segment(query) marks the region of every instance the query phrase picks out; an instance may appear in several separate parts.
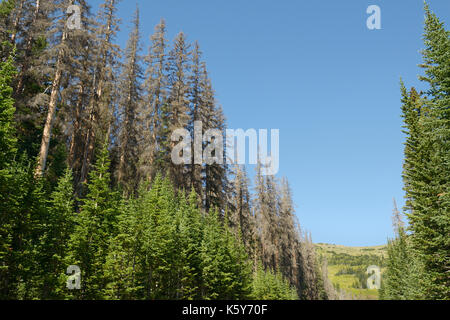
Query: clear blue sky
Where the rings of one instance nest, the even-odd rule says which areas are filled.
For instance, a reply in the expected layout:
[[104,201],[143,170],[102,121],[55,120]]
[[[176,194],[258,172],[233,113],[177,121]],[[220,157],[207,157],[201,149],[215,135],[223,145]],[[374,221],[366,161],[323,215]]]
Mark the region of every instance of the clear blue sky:
[[[392,197],[396,198],[400,207],[404,204],[401,178],[404,138],[401,132],[399,78],[403,78],[407,86],[423,88],[417,79],[421,57],[419,51],[423,46],[421,39],[424,18],[422,0],[313,0],[254,0],[250,1],[236,0],[124,0],[119,7],[119,15],[123,20],[119,43],[125,45],[130,22],[137,1],[141,11],[141,23],[146,49],[149,36],[161,18],[166,18],[169,40],[183,30],[191,41],[198,40],[203,51],[219,103],[223,106],[229,128],[280,128],[280,176],[287,176],[291,184],[298,217],[302,226],[312,232],[313,241],[356,246],[384,244],[391,233]],[[366,8],[373,3],[381,8],[382,30],[368,30],[366,26]],[[450,26],[450,0],[429,0],[430,7]]]

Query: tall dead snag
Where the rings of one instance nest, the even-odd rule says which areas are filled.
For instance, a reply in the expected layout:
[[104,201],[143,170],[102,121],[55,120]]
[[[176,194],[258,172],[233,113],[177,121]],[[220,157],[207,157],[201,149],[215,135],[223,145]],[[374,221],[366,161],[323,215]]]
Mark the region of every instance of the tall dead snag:
[[[73,5],[78,5],[80,11],[87,15],[90,10],[84,0],[60,0],[53,3],[52,11],[59,14],[59,18],[55,19],[53,24],[49,31],[48,37],[48,41],[53,44],[49,48],[46,53],[50,58],[55,57],[57,59],[52,59],[55,63],[53,79],[51,87],[50,99],[48,105],[47,115],[44,127],[39,154],[38,164],[35,173],[38,177],[44,174],[50,143],[51,135],[57,108],[61,85],[63,81],[64,76],[70,77],[70,70],[74,68],[76,64],[76,57],[79,50],[79,38],[83,36],[83,29],[69,29],[68,23],[68,17],[66,14],[68,8]],[[64,81],[68,83],[67,78]]]

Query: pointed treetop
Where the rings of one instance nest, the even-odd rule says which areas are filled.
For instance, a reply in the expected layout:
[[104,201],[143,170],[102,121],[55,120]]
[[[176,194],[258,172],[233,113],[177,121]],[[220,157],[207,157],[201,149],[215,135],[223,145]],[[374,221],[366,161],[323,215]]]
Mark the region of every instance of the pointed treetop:
[[394,230],[396,235],[398,235],[400,231],[404,229],[404,223],[400,211],[398,210],[395,198],[393,198],[393,204],[392,221]]

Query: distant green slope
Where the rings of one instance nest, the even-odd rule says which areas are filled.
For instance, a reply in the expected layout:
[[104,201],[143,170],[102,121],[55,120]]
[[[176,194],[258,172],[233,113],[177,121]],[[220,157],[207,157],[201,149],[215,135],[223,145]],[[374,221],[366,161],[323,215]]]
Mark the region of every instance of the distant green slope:
[[366,285],[367,277],[366,270],[369,265],[378,265],[383,273],[386,256],[387,256],[387,245],[360,247],[351,247],[340,245],[318,243],[316,246],[317,251],[321,256],[326,258],[328,262],[328,275],[335,288],[343,290],[351,294],[358,299],[378,299],[378,290],[374,289],[367,289]]

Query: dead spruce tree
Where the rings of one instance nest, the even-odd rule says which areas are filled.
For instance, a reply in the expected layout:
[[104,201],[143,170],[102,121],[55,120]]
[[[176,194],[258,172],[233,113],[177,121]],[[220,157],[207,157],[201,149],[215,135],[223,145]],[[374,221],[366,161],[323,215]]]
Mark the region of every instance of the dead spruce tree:
[[214,141],[208,141],[204,134],[209,130],[214,130],[220,135],[224,142],[225,132],[225,120],[222,110],[216,102],[213,87],[206,68],[206,64],[202,59],[202,55],[199,45],[196,41],[192,51],[191,71],[189,80],[190,88],[189,100],[190,98],[189,122],[188,127],[192,137],[191,163],[185,167],[187,173],[188,183],[189,187],[194,189],[201,198],[206,212],[213,208],[219,208],[221,212],[224,212],[227,202],[226,190],[228,183],[227,179],[228,169],[223,156],[223,152],[219,154],[215,154],[215,150],[208,155],[212,158],[217,160],[209,162],[200,155],[203,159],[202,163],[195,163],[195,144],[201,145],[201,151],[202,153],[208,149],[208,145]]
[[171,140],[172,132],[177,129],[187,128],[189,120],[189,92],[188,73],[190,69],[190,46],[187,42],[184,33],[180,32],[176,37],[174,41],[173,47],[169,54],[167,69],[168,75],[168,98],[163,112],[165,131],[161,140],[161,153],[162,157],[160,161],[165,163],[168,167],[168,171],[173,182],[177,189],[188,189],[188,183],[185,173],[185,168],[183,164],[174,164],[171,160],[171,152],[177,142]]
[[94,53],[92,59],[94,66],[94,76],[92,77],[91,92],[88,103],[81,114],[80,124],[83,129],[79,133],[79,140],[78,146],[74,145],[70,153],[70,157],[77,162],[77,169],[74,177],[77,187],[77,193],[82,193],[82,187],[86,181],[91,165],[95,158],[95,147],[103,143],[109,134],[113,132],[115,122],[113,117],[115,104],[117,100],[116,79],[116,72],[119,64],[118,60],[120,57],[120,47],[114,41],[119,30],[119,20],[116,15],[117,5],[121,0],[107,0],[100,6],[100,10],[97,16],[98,26],[95,34],[96,42],[96,48],[92,48]]
[[249,189],[249,180],[244,166],[240,165],[234,165],[232,171],[233,177],[230,182],[231,185],[229,189],[231,194],[230,207],[228,208],[230,212],[229,217],[231,230],[233,230],[236,238],[240,239],[243,243],[249,257],[252,261],[254,266],[254,270],[256,270],[257,264],[257,237],[256,223],[252,208],[251,197]]
[[167,56],[166,52],[167,48],[166,30],[165,21],[161,20],[159,24],[155,27],[155,31],[151,38],[151,43],[148,54],[143,58],[146,65],[143,99],[143,106],[141,112],[141,122],[144,129],[142,133],[143,142],[140,148],[139,155],[139,172],[140,180],[152,181],[158,172],[163,171],[165,165],[160,161],[163,133],[163,122],[162,115],[164,104],[167,98]]
[[141,103],[141,92],[140,81],[143,77],[143,72],[140,63],[140,58],[139,54],[140,48],[139,17],[139,11],[137,8],[133,22],[133,29],[129,37],[128,44],[125,53],[126,62],[123,66],[120,82],[119,89],[121,93],[121,98],[119,102],[121,123],[119,138],[119,150],[120,154],[117,178],[119,184],[123,189],[125,195],[133,195],[137,190],[138,182],[137,178],[138,154],[138,145],[141,134],[138,132],[140,127],[139,120],[139,107]]

